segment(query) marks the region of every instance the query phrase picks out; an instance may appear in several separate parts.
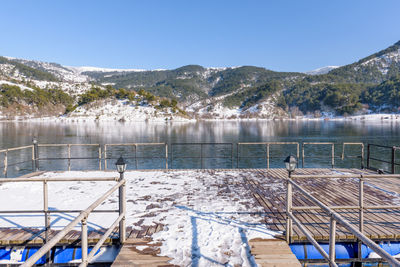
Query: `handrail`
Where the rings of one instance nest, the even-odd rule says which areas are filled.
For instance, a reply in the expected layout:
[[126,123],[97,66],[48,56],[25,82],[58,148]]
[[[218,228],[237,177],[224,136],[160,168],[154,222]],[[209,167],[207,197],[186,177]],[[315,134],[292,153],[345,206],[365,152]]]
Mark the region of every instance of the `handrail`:
[[[88,262],[87,257],[87,229],[86,220],[90,213],[115,191],[126,183],[125,179],[123,179],[120,181],[94,202],[87,208],[81,212],[78,216],[51,239],[34,254],[25,261],[20,267],[28,267],[33,265],[53,247],[71,230],[80,222],[82,222],[82,266],[86,266]],[[126,211],[123,211],[120,215],[116,221],[120,222],[125,216]],[[115,226],[116,222],[114,222],[112,226],[116,227]],[[108,231],[107,231],[106,233],[112,233]]]
[[[369,169],[378,170],[377,168],[371,167],[371,160],[390,164],[390,171],[393,175],[396,171],[396,166],[400,166],[400,163],[396,162],[396,151],[400,151],[400,147],[398,146],[389,146],[374,144],[368,144],[367,147],[367,168]],[[391,151],[391,157],[390,161],[384,160],[380,158],[375,158],[371,156],[371,147],[377,147],[381,148],[390,149]]]
[[[32,163],[34,159],[34,145],[27,145],[29,146],[25,146],[10,148],[0,150],[0,154],[3,153],[4,153],[3,166],[0,167],[3,168],[3,173],[6,177],[7,175],[8,167],[11,166],[13,166],[20,163],[24,163],[22,162],[14,163],[8,163],[8,153],[12,151],[20,150],[30,148],[32,149]],[[23,162],[28,162],[29,161],[25,161]]]
[[305,145],[330,145],[331,147],[331,164],[332,168],[334,168],[335,162],[335,143],[331,142],[303,142],[302,145],[302,168],[304,168],[305,160]]
[[0,183],[4,183],[25,182],[62,182],[81,181],[117,181],[120,179],[115,177],[104,178],[100,178],[82,177],[34,177],[32,178],[17,178],[13,179],[5,178],[0,179]]
[[[309,193],[293,180],[296,177],[294,176],[291,178],[286,179],[287,183],[286,211],[287,215],[286,232],[286,238],[287,242],[290,242],[292,231],[292,222],[294,222],[305,235],[310,242],[314,245],[324,258],[328,261],[331,266],[337,266],[335,262],[336,222],[338,222],[357,237],[358,239],[369,247],[384,259],[394,266],[400,266],[400,263],[392,256],[363,234],[363,209],[370,208],[363,205],[363,179],[360,179],[360,193],[359,200],[360,204],[358,208],[360,211],[360,221],[359,230],[352,225],[340,215],[331,208],[324,204]],[[317,205],[321,209],[327,213],[331,217],[330,224],[329,253],[330,254],[322,253],[323,249],[302,224],[294,216],[292,211],[297,209],[292,206],[292,186],[303,194],[307,198]]]

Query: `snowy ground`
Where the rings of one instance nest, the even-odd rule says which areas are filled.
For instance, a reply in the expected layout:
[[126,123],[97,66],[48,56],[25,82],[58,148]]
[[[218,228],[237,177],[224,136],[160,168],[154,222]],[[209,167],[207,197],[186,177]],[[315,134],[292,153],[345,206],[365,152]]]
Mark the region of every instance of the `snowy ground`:
[[[168,256],[174,259],[171,263],[183,266],[194,264],[201,266],[254,266],[255,262],[250,254],[247,241],[254,238],[271,238],[278,233],[268,230],[261,222],[265,219],[262,215],[263,210],[257,205],[245,189],[234,184],[242,181],[241,173],[236,171],[220,171],[213,173],[189,170],[168,172],[162,171],[134,171],[126,173],[127,185],[127,225],[138,229],[143,225],[164,224],[164,230],[153,235],[153,241],[162,243],[161,250],[161,255]],[[53,209],[84,209],[98,197],[108,190],[116,182],[49,182],[49,206]],[[0,200],[3,205],[2,210],[33,209],[40,209],[42,205],[42,183],[27,182],[29,183],[7,183],[0,185]],[[39,215],[14,215],[1,215],[0,227],[43,226],[43,217]],[[114,172],[62,172],[60,173],[47,173],[42,176],[48,177],[114,177],[119,176]],[[109,227],[118,215],[112,215],[91,214],[88,226],[92,228]],[[72,220],[73,214],[52,215],[52,228],[60,228]],[[98,209],[116,209],[118,205],[118,198],[116,193],[104,201]],[[248,178],[253,173],[249,172],[245,174]]]

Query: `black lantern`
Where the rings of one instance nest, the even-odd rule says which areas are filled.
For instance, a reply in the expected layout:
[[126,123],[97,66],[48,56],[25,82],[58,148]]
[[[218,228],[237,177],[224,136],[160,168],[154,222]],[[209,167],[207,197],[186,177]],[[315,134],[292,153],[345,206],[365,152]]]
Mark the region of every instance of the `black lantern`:
[[291,174],[295,169],[297,164],[297,160],[295,156],[291,155],[290,155],[284,160],[285,166],[289,174],[289,178]]
[[120,173],[124,173],[126,169],[126,167],[127,165],[122,156],[117,160],[116,165],[117,171]]

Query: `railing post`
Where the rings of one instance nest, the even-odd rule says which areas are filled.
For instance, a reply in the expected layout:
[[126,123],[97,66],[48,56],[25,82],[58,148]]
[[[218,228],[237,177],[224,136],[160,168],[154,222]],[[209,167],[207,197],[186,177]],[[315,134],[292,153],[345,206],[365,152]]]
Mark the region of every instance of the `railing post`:
[[234,169],[234,153],[233,148],[234,150],[234,145],[235,144],[231,143],[231,169]]
[[138,168],[137,153],[137,144],[134,144],[135,150],[135,167],[137,171]]
[[269,158],[270,154],[270,147],[268,143],[266,146],[267,160],[267,169],[269,169],[270,163],[270,159],[269,161],[270,156]]
[[105,144],[104,147],[104,170],[107,170],[107,144]]
[[334,146],[336,145],[332,144],[331,154],[332,160],[331,159],[332,168],[333,170],[335,163],[335,157],[334,159],[335,155],[335,151]]
[[166,170],[168,170],[168,145],[166,142],[165,147],[165,154],[166,166]]
[[336,233],[336,221],[332,215],[331,214],[330,221],[330,227],[329,246],[329,262],[330,266],[336,266],[334,265],[335,261],[335,251]]
[[[363,189],[364,185],[364,181],[362,175],[360,175],[359,184],[359,230],[363,235],[364,233],[364,191]],[[362,246],[362,242],[360,241],[358,241],[358,259],[361,260],[362,258],[362,250],[361,252]]]
[[364,145],[362,142],[361,147],[361,169],[364,169]]
[[395,146],[392,147],[391,162],[391,173],[394,174],[395,174]]
[[237,164],[236,168],[239,169],[239,148],[240,144],[238,142],[237,145]]
[[[48,211],[48,184],[46,180],[44,181],[43,182],[43,206],[45,221],[45,242],[46,244],[49,240],[50,222],[50,217]],[[46,262],[49,262],[50,258],[50,252],[46,253]]]
[[68,144],[68,171],[71,171],[71,146],[72,145]]
[[287,180],[287,185],[286,204],[286,242],[289,244],[291,242],[292,230],[292,220],[289,215],[292,211],[292,185],[290,182],[290,178],[291,180],[290,176]]
[[201,143],[200,146],[201,147],[200,152],[201,165],[201,169],[203,169],[203,143]]
[[4,161],[4,168],[3,173],[6,178],[7,176],[8,160],[8,148],[5,152]]
[[82,264],[83,266],[87,266],[88,262],[87,263],[88,247],[88,234],[87,223],[87,219],[86,217],[82,219],[81,224],[81,242],[82,260]]
[[304,150],[304,143],[302,143],[302,168],[304,168],[305,155]]
[[368,144],[367,147],[367,169],[371,168],[370,167],[370,144]]
[[34,151],[34,159],[35,167],[35,171],[39,171],[39,157],[38,142],[36,138],[33,139]]
[[[123,217],[119,224],[119,231],[120,243],[122,244],[125,242],[126,238],[126,220],[125,222],[126,214],[126,181],[124,184],[119,187],[119,214],[122,215],[123,213]],[[120,181],[124,180],[124,172],[120,173]]]
[[99,170],[103,169],[102,168],[101,157],[102,157],[101,144],[99,144],[98,152],[99,164]]

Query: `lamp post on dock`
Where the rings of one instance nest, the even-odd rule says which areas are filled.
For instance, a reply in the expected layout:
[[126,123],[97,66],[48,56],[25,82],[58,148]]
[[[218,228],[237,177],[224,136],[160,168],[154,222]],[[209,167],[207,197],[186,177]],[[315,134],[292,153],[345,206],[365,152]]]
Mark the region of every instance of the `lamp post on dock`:
[[[126,212],[126,184],[124,183],[123,185],[119,187],[119,212],[120,216],[123,215],[123,217],[120,222],[119,225],[119,230],[120,242],[122,245],[125,241],[126,237],[126,220],[125,222]],[[126,167],[127,165],[125,161],[122,156],[117,160],[116,164],[116,168],[120,175],[119,181],[123,181],[124,179],[124,172],[126,171]]]
[[289,178],[291,178],[291,173],[296,169],[297,161],[296,157],[292,155],[289,155],[284,161],[286,169],[287,169]]
[[297,160],[295,156],[291,155],[289,155],[284,161],[286,169],[287,169],[288,173],[287,185],[286,206],[286,234],[285,232],[286,237],[286,241],[288,244],[291,242],[292,230],[292,220],[290,216],[292,212],[292,185],[290,181],[291,177],[291,173],[295,170],[297,162]]

